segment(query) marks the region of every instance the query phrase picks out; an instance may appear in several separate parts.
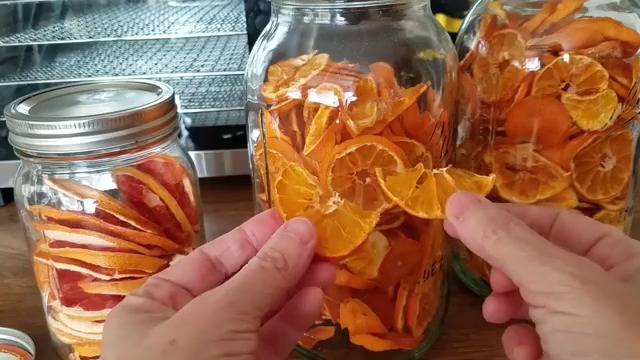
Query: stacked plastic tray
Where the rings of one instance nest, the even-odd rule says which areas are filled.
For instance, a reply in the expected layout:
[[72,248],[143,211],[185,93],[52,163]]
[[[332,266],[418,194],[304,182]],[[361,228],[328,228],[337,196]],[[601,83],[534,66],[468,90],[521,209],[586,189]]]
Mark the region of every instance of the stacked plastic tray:
[[146,78],[164,81],[174,87],[179,99],[180,111],[187,116],[190,128],[244,124],[244,108],[243,75],[248,55],[244,2],[240,0],[211,1],[205,0],[35,0],[13,1],[0,1],[0,109],[15,98],[40,89],[79,81],[133,78]]

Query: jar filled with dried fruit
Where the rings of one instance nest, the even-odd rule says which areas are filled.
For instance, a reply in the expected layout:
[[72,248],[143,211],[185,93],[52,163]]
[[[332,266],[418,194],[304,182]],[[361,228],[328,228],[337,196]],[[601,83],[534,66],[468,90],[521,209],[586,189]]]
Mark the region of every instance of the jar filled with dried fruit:
[[41,293],[48,325],[57,350],[63,359],[99,359],[104,320],[111,309],[149,277],[167,267],[202,243],[203,237],[199,191],[193,163],[178,141],[179,119],[172,89],[165,84],[151,81],[120,81],[83,83],[55,88],[28,95],[8,105],[5,110],[10,142],[22,162],[15,179],[15,198],[31,252],[37,284]]
[[323,314],[301,339],[295,353],[303,358],[344,359],[364,358],[369,359],[418,358],[436,339],[446,302],[446,262],[448,252],[443,233],[444,202],[458,187],[487,193],[493,185],[493,178],[449,167],[454,149],[455,112],[457,105],[457,58],[451,40],[431,12],[428,1],[367,0],[348,2],[336,1],[274,0],[272,19],[251,53],[247,71],[247,116],[257,212],[274,206],[285,219],[303,215],[316,225],[318,237],[317,255],[340,264],[335,285],[326,292]]
[[[461,109],[459,113],[459,140],[457,156],[457,166],[482,174],[495,173],[495,186],[490,195],[493,201],[553,206],[574,210],[628,232],[635,188],[635,179],[632,174],[637,165],[636,144],[638,133],[638,108],[640,57],[637,53],[640,46],[640,9],[635,1],[579,0],[548,0],[542,1],[498,0],[478,2],[464,23],[457,44],[460,57]],[[454,253],[454,268],[469,287],[480,295],[488,294],[489,266],[458,244]]]

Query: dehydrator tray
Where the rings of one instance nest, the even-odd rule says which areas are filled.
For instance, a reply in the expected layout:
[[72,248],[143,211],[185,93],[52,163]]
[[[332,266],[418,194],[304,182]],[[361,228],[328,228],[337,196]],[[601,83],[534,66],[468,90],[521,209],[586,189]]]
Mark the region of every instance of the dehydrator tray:
[[248,56],[248,48],[245,34],[210,37],[199,37],[174,39],[126,40],[103,42],[47,45],[39,47],[32,46],[23,48],[22,61],[3,59],[0,52],[0,63],[10,63],[19,68],[2,67],[4,73],[0,73],[0,85],[47,82],[73,81],[94,79],[141,76],[186,75],[192,74],[207,75],[224,75],[243,74]]
[[99,40],[130,39],[198,35],[212,35],[230,33],[246,33],[244,2],[235,0],[216,1],[206,0],[168,0],[122,1],[72,0],[63,1],[21,1],[0,2],[0,12],[7,14],[30,14],[30,23],[26,24],[14,17],[0,22],[0,45],[18,45]]

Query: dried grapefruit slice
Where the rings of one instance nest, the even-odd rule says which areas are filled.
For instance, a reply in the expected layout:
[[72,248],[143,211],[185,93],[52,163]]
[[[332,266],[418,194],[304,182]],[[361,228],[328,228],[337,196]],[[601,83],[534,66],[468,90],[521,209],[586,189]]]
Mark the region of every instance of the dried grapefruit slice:
[[609,74],[605,68],[598,62],[586,56],[580,55],[568,55],[558,57],[551,63],[538,72],[534,80],[532,87],[532,95],[543,95],[558,96],[564,93],[574,93],[581,94],[588,91],[595,91],[607,89],[608,84]]
[[47,318],[47,324],[50,328],[56,337],[67,344],[71,344],[84,342],[92,340],[95,341],[101,341],[102,337],[101,333],[88,333],[83,331],[79,331],[69,327],[64,324],[60,321],[59,316],[55,313],[50,313]]
[[492,155],[493,170],[496,176],[496,181],[495,185],[499,195],[504,199],[516,203],[531,204],[548,198],[559,193],[570,185],[570,177],[560,167],[541,156],[528,145],[517,145],[510,147],[504,147],[495,151]]
[[380,186],[375,180],[375,172],[379,171],[386,176],[404,171],[408,161],[400,148],[384,137],[371,135],[364,135],[341,143],[335,150],[333,159],[325,164],[321,175],[328,188],[336,192],[343,198],[361,207],[365,210],[380,212],[391,207],[391,203],[385,196]]
[[98,232],[103,234],[122,239],[145,246],[156,246],[171,252],[179,251],[179,246],[165,237],[154,234],[138,231],[116,226],[86,214],[75,212],[59,210],[45,205],[36,205],[29,208],[34,217],[61,225],[69,228],[82,229]]
[[340,304],[340,324],[343,329],[347,329],[350,335],[361,334],[384,334],[388,332],[388,330],[371,308],[362,301],[357,299],[347,299]]
[[373,230],[379,218],[379,213],[374,211],[367,211],[355,204],[332,193],[324,193],[317,178],[299,165],[291,162],[282,172],[275,185],[275,203],[282,216],[287,219],[297,216],[303,216],[308,218],[316,225],[318,242],[316,249],[317,254],[328,257],[341,257],[349,254],[364,242]]
[[[96,209],[95,216],[115,225],[127,227],[156,234],[162,234],[162,229],[158,226],[132,209],[126,206],[119,201],[110,196],[105,192],[97,190],[91,187],[70,179],[56,179],[49,176],[45,181],[46,185],[69,196],[79,201],[94,200]],[[103,216],[99,210],[111,216]],[[115,218],[115,221],[108,221]]]
[[72,347],[73,351],[80,356],[86,358],[92,358],[99,357],[101,353],[101,342],[85,342],[83,343],[73,344]]
[[617,129],[601,134],[585,145],[574,156],[570,166],[575,189],[583,199],[594,201],[601,201],[619,196],[626,187],[631,176],[633,160],[633,134],[627,129]]
[[380,336],[369,334],[350,334],[349,338],[352,344],[360,346],[370,351],[379,352],[393,350],[413,350],[418,347],[422,340],[422,337],[414,337],[402,334],[388,333],[386,335]]
[[63,306],[59,301],[55,301],[49,304],[51,312],[55,312],[59,314],[64,314],[64,316],[70,319],[75,320],[81,321],[104,322],[107,316],[110,312],[112,308],[105,308],[95,311],[89,311],[82,309],[78,307],[69,307]]
[[123,280],[107,281],[97,281],[80,282],[79,285],[82,290],[89,294],[119,295],[127,295],[144,284],[149,279],[145,277],[143,278],[127,279]]
[[41,231],[43,235],[48,241],[50,246],[61,247],[72,247],[96,250],[112,250],[127,252],[131,251],[150,256],[160,256],[168,253],[161,248],[157,247],[151,249],[132,242],[89,230],[71,228],[51,223],[44,224],[38,223],[31,224],[35,230]]
[[515,141],[525,141],[534,144],[539,144],[545,146],[556,146],[564,143],[568,137],[572,126],[572,118],[570,113],[561,102],[554,97],[546,95],[536,95],[527,97],[520,101],[516,102],[506,115],[505,130],[507,137]]
[[606,89],[591,95],[581,95],[569,93],[563,93],[561,98],[564,106],[571,115],[575,124],[581,129],[587,131],[601,130],[612,124],[616,110],[619,106],[617,93],[610,89]]
[[[73,271],[56,269],[54,278],[57,285],[57,290],[59,294],[59,300],[65,315],[69,312],[76,313],[80,313],[87,316],[105,314],[107,309],[111,309],[124,299],[124,296],[118,295],[94,294],[88,294],[81,289],[78,284],[84,281],[92,281],[94,278],[79,272]],[[68,317],[74,320],[75,317]]]
[[171,194],[177,202],[195,231],[199,232],[200,220],[197,211],[197,204],[194,184],[186,167],[176,158],[163,154],[159,154],[136,165],[137,169],[151,176]]
[[180,205],[167,189],[151,176],[133,167],[124,167],[113,170],[112,174],[118,188],[129,205],[135,209],[153,219],[155,223],[162,226],[167,236],[171,239],[188,248],[192,248],[195,244],[195,232],[189,220]]
[[344,265],[353,273],[366,279],[374,279],[378,274],[378,270],[382,261],[389,249],[389,243],[386,237],[379,231],[373,231],[364,242],[362,245],[361,245],[345,258],[340,260],[340,263]]

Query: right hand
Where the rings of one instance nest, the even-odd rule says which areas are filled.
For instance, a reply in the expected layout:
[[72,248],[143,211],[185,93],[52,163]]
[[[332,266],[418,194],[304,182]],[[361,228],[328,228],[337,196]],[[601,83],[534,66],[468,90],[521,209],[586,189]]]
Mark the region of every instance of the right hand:
[[490,283],[493,291],[484,302],[483,313],[486,320],[493,323],[507,323],[514,319],[527,320],[509,325],[504,332],[502,342],[509,360],[537,360],[541,359],[574,360],[640,360],[640,243],[624,235],[621,231],[579,214],[550,207],[503,204],[493,204],[487,200],[468,193],[457,193],[447,203],[445,228],[450,235],[461,240],[471,251],[492,265]]

